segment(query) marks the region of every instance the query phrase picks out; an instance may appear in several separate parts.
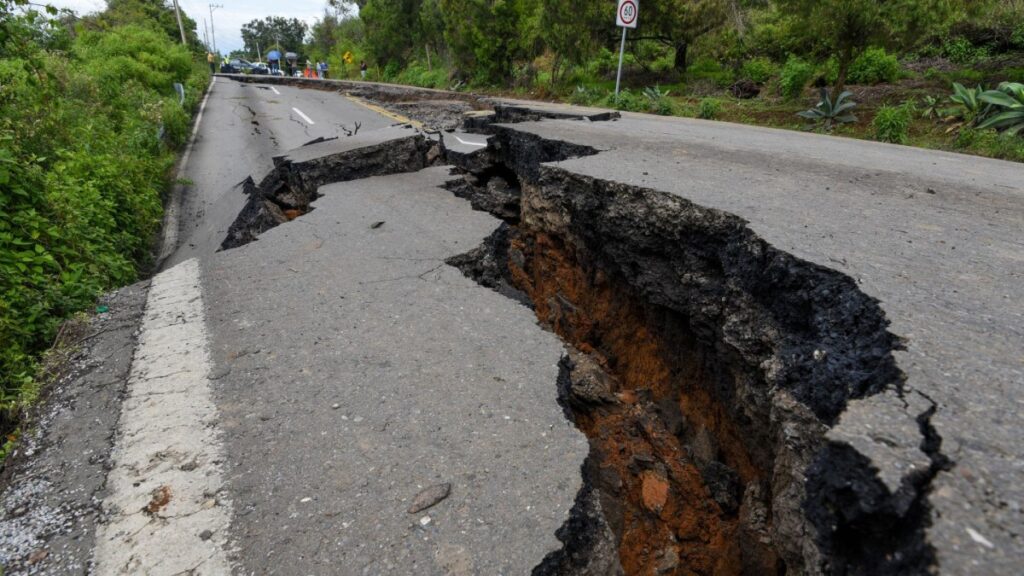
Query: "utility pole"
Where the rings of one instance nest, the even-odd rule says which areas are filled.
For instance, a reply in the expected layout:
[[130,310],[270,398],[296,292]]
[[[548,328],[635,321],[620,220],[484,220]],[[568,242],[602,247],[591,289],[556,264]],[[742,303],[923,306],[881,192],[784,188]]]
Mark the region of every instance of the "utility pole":
[[187,44],[185,32],[183,26],[178,0],[174,0],[173,2],[182,42],[183,46]]
[[213,14],[214,10],[219,8],[223,8],[223,5],[215,4],[209,4],[210,16],[210,25],[211,37],[213,48],[213,53],[218,53],[217,50],[215,36],[215,29],[214,25]]

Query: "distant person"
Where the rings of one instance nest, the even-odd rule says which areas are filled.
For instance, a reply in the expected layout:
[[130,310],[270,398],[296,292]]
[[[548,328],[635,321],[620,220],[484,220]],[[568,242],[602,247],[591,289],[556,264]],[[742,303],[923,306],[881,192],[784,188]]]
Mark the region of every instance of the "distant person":
[[307,59],[304,72],[304,76],[307,78],[311,78],[313,77],[313,73],[312,62],[308,59]]
[[365,61],[361,61],[360,67],[361,77],[364,81],[366,79],[367,75],[368,67]]
[[327,79],[329,66],[327,61],[325,61],[321,63],[321,78],[323,79]]
[[288,66],[288,76],[292,78],[297,70],[297,54],[293,52],[288,52],[284,55]]
[[216,58],[212,52],[208,52],[207,59],[210,69],[211,74],[216,74]]
[[272,73],[276,74],[280,69],[280,60],[281,56],[280,52],[276,50],[273,50],[267,54],[268,60],[268,66]]

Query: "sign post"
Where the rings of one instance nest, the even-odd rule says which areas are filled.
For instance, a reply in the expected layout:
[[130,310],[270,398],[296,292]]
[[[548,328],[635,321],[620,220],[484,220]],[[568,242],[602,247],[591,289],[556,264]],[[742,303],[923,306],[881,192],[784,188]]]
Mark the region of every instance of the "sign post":
[[637,27],[638,11],[638,4],[639,0],[619,0],[616,21],[617,25],[623,29],[622,39],[620,49],[620,55],[616,83],[615,96],[617,100],[620,90],[621,78],[624,56],[625,43],[628,29]]

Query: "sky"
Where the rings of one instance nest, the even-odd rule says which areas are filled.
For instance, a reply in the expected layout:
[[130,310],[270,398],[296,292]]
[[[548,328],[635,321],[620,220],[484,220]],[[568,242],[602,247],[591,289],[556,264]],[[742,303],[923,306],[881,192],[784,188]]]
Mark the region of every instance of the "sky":
[[[290,18],[298,18],[311,25],[322,16],[327,0],[178,0],[182,10],[197,22],[197,30],[201,39],[203,35],[203,19],[210,20],[209,4],[219,4],[224,6],[215,10],[213,14],[217,49],[224,54],[243,48],[240,30],[242,25],[254,19],[262,19],[268,16],[280,16]],[[105,9],[107,3],[103,0],[35,0],[40,3],[51,4],[59,8],[68,8],[81,15]]]

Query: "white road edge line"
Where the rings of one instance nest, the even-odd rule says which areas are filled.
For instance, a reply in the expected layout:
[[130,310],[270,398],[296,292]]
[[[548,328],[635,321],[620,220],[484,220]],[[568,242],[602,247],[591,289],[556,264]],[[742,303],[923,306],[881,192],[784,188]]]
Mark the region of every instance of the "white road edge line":
[[271,90],[277,95],[281,95],[281,94],[276,87],[272,86],[271,85]]
[[302,118],[307,124],[311,125],[315,125],[315,122],[311,119],[305,114],[297,108],[293,107],[292,110]]
[[224,485],[221,464],[224,458],[209,378],[210,362],[198,261],[193,258],[157,275],[152,281],[140,335],[129,378],[127,395],[122,407],[103,508],[109,519],[97,527],[95,557],[97,575],[148,574],[232,574],[232,569],[224,548],[231,516],[231,503],[221,494]]
[[476,146],[481,147],[485,147],[488,145],[485,143],[480,143],[468,141],[466,141],[462,139],[457,136],[454,136],[456,140],[457,140],[464,145]]
[[162,239],[159,253],[156,260],[156,270],[177,249],[179,226],[178,222],[184,185],[180,184],[184,178],[199,128],[211,93],[217,78],[212,77],[208,88],[198,111],[195,122],[176,174],[176,182],[172,185],[171,196],[165,210],[162,226]]

